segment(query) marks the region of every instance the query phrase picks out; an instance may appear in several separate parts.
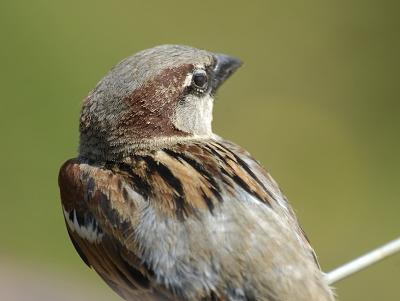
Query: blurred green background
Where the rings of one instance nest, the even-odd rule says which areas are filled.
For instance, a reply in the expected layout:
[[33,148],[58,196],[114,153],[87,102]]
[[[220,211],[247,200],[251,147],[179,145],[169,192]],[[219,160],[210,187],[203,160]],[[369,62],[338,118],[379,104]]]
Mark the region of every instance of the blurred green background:
[[[395,1],[181,1],[75,1],[42,0],[28,1],[13,0],[0,2],[1,73],[0,132],[2,140],[0,151],[1,168],[0,179],[0,280],[2,271],[15,275],[15,292],[27,289],[30,279],[39,279],[44,291],[57,286],[61,296],[82,290],[107,300],[120,300],[80,260],[68,239],[61,212],[57,183],[58,168],[66,159],[76,156],[78,139],[78,119],[81,101],[111,67],[125,57],[142,49],[165,43],[180,43],[241,57],[246,64],[220,89],[213,119],[215,132],[244,146],[267,167],[281,185],[297,212],[319,256],[323,269],[327,271],[399,235],[400,231],[400,138],[400,57],[400,3]],[[400,254],[336,285],[339,300],[400,300]],[[24,299],[12,295],[12,290],[7,300],[35,300],[32,294]],[[0,290],[0,299],[4,301],[4,290]]]

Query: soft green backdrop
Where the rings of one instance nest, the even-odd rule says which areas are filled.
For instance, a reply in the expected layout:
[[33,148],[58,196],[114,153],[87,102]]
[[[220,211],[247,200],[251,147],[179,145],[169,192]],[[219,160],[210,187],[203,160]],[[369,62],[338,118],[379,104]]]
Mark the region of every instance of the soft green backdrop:
[[[80,102],[108,70],[121,59],[139,50],[163,43],[180,43],[234,55],[243,59],[245,65],[221,88],[215,109],[214,128],[217,133],[244,146],[267,167],[281,185],[296,209],[326,271],[400,234],[400,81],[400,5],[395,1],[161,1],[83,1],[37,0],[33,1],[3,0],[0,4],[0,133],[1,137],[0,160],[0,259],[22,268],[44,270],[65,280],[73,280],[114,300],[119,300],[78,258],[67,237],[60,208],[57,183],[58,169],[63,161],[76,155],[78,136],[77,130]],[[400,300],[400,256],[396,256],[338,284],[337,291],[340,300]]]

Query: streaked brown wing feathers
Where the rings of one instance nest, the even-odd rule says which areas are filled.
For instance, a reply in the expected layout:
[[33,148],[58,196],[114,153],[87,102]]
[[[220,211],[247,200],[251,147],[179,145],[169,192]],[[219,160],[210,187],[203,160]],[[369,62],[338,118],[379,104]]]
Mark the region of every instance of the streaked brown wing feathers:
[[[74,232],[70,234],[72,240],[86,257],[88,262],[105,281],[122,297],[132,296],[150,289],[150,282],[148,273],[144,269],[136,268],[141,266],[140,260],[127,250],[123,250],[122,246],[113,239],[106,235],[100,244],[93,244],[82,238]],[[129,254],[129,258],[123,254]]]
[[[285,195],[281,191],[277,183],[272,177],[256,160],[252,158],[250,154],[239,146],[227,140],[223,140],[217,144],[222,145],[228,149],[230,149],[236,158],[237,158],[243,167],[246,163],[242,157],[253,162],[252,169],[262,176],[259,178],[256,177],[258,182],[261,181],[267,182],[270,187],[274,190],[273,193],[278,193],[281,197],[280,201],[284,203],[287,210],[289,214],[297,226],[297,233],[300,235],[298,236],[303,238],[304,244],[308,246],[311,254],[317,266],[320,267],[317,256],[314,250],[311,245],[309,240],[306,234],[300,224],[295,213],[292,208],[289,204]],[[263,185],[262,185],[269,195],[273,198],[270,191]]]
[[[75,247],[80,256],[89,266],[93,267],[102,278],[115,290],[122,296],[137,294],[134,290],[140,289],[142,291],[150,288],[150,282],[151,272],[142,266],[140,260],[121,243],[132,234],[133,228],[130,222],[131,218],[134,214],[134,202],[124,198],[123,187],[124,178],[108,170],[89,167],[85,164],[81,164],[76,160],[71,160],[65,163],[60,171],[59,182],[63,206],[65,211],[72,212],[81,218],[75,219],[79,226],[86,227],[84,216],[92,214],[104,232],[101,239],[95,242],[84,238],[78,232],[68,226],[68,232]],[[64,218],[69,219],[69,215]]]
[[[70,160],[61,168],[59,180],[63,205],[68,212],[76,211],[78,221],[85,222],[95,219],[104,235],[100,243],[93,243],[83,238],[70,229],[71,238],[84,261],[88,263],[120,294],[133,294],[138,287],[142,291],[151,290],[156,287],[158,291],[164,291],[165,297],[169,294],[163,286],[156,284],[155,272],[145,265],[145,261],[137,257],[139,247],[135,237],[135,227],[139,221],[136,211],[140,204],[150,206],[163,215],[182,220],[196,216],[198,212],[207,210],[212,214],[216,206],[223,202],[229,201],[242,202],[243,190],[274,210],[283,204],[297,224],[297,220],[290,207],[285,205],[286,200],[273,179],[249,154],[237,146],[228,142],[211,140],[206,143],[202,142],[184,143],[144,155],[137,155],[127,158],[125,162],[108,162],[101,165],[94,165],[76,160]],[[211,291],[203,300],[224,300]],[[299,225],[298,234],[309,244]],[[225,199],[223,195],[230,196]]]

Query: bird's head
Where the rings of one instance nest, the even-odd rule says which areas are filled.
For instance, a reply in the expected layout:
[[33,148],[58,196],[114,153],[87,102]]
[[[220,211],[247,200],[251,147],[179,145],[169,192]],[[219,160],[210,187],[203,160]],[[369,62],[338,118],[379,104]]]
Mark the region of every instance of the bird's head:
[[84,157],[111,160],[126,156],[136,151],[152,149],[187,139],[198,139],[210,137],[212,133],[212,112],[215,93],[221,85],[241,64],[240,60],[229,56],[214,53],[185,46],[171,45],[163,45],[142,51],[127,58],[115,66],[97,85],[84,101],[80,121],[80,155]]

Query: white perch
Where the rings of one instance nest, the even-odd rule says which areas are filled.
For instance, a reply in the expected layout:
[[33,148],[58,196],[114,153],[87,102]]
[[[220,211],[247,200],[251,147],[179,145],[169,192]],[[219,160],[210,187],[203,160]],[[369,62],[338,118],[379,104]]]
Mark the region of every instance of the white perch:
[[326,278],[329,285],[337,282],[381,260],[400,251],[400,237],[368,253],[340,267],[326,274]]

